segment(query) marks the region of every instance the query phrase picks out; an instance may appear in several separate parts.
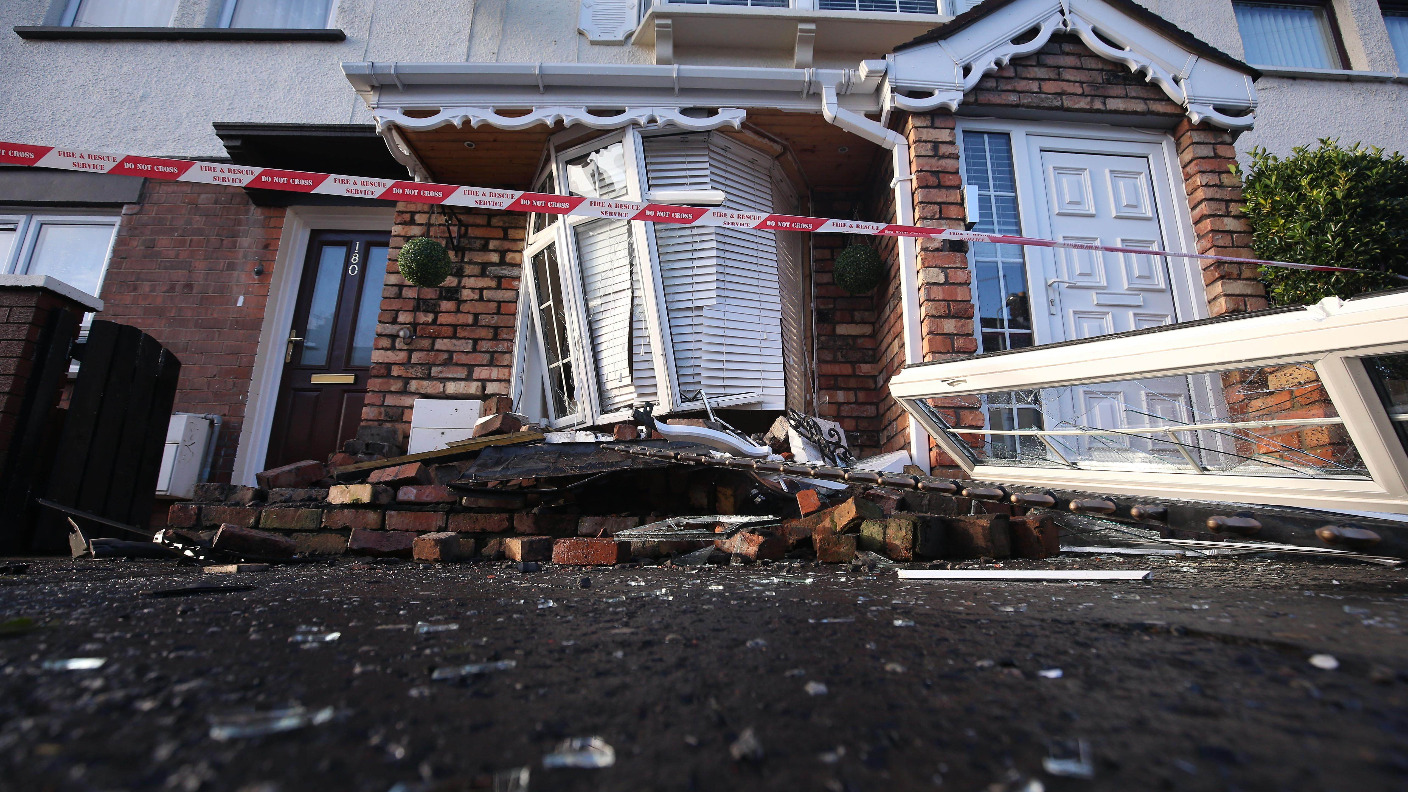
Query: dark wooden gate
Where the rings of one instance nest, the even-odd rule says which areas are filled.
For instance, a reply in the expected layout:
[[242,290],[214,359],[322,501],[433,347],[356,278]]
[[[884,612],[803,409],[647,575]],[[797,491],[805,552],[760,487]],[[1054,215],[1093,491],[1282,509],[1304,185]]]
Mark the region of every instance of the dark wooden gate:
[[12,438],[0,470],[0,503],[4,504],[4,514],[0,516],[0,553],[16,554],[30,551],[38,509],[33,499],[42,493],[60,423],[57,407],[61,391],[66,380],[80,317],[70,308],[61,307],[52,310],[35,343],[33,357],[21,364],[29,366],[28,385],[21,404]]
[[[44,495],[51,501],[136,527],[145,527],[149,523],[180,367],[178,359],[153,338],[136,328],[96,319],[79,354],[80,366]],[[67,520],[48,509],[40,520],[31,549],[37,552],[67,552]],[[85,534],[96,536],[112,535],[93,525],[84,525]]]

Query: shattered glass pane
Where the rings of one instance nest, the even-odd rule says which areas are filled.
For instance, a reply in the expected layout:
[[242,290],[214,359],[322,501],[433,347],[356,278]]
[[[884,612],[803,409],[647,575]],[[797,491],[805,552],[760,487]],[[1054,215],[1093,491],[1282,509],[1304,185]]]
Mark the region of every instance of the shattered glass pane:
[[[1158,377],[926,399],[927,411],[951,429],[951,437],[970,448],[977,464],[1138,471],[1215,473],[1244,476],[1368,479],[1367,470],[1310,362],[1171,377]],[[1408,379],[1400,377],[1393,386],[1408,407]],[[1408,372],[1408,359],[1399,362],[1399,373]]]
[[1393,424],[1400,441],[1408,449],[1408,354],[1396,354],[1364,358],[1363,362],[1371,380]]

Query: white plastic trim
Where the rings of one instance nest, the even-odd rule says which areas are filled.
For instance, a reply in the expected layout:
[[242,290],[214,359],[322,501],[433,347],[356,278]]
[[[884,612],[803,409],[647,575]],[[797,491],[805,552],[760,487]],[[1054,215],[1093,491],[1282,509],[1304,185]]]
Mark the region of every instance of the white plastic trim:
[[721,108],[706,116],[700,117],[684,114],[680,109],[664,107],[629,108],[613,115],[594,114],[585,107],[534,107],[530,113],[519,116],[506,116],[489,107],[458,107],[443,109],[433,115],[421,118],[406,115],[402,110],[383,109],[375,111],[374,116],[379,127],[386,125],[419,131],[430,130],[449,125],[462,127],[467,124],[476,129],[485,125],[507,130],[518,131],[542,124],[550,126],[560,123],[566,127],[578,125],[604,130],[617,129],[630,126],[669,125],[692,131],[705,131],[728,127],[738,130],[746,117],[745,111],[737,108]]

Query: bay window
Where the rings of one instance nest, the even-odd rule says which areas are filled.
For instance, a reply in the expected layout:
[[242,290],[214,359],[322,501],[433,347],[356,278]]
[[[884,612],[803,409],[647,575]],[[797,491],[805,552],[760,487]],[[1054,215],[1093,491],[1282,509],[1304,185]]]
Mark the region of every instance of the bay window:
[[1325,5],[1313,3],[1278,3],[1248,2],[1236,0],[1233,6],[1245,53],[1245,60],[1252,65],[1291,68],[1344,69],[1344,65],[1331,15]]
[[81,27],[165,27],[171,24],[177,0],[69,0],[59,24],[66,26]]
[[[801,322],[801,235],[737,229],[640,223],[626,220],[534,214],[530,216],[523,285],[518,385],[521,404],[541,404],[550,424],[557,427],[624,420],[633,406],[651,402],[659,413],[702,407],[701,390],[713,405],[780,410],[805,387]],[[574,145],[554,144],[534,190],[602,200],[659,200],[656,196],[683,191],[722,191],[725,209],[767,213],[796,211],[795,192],[771,156],[724,134],[626,130]]]
[[332,0],[225,0],[218,27],[237,28],[317,29],[328,27]]

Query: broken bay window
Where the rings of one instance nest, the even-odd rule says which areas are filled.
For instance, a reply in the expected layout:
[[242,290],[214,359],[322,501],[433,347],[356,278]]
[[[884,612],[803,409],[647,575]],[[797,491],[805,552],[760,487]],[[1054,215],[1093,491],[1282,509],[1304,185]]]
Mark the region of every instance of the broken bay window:
[[[617,219],[533,215],[526,250],[532,277],[525,279],[525,297],[539,307],[525,316],[515,387],[522,403],[533,404],[535,389],[545,390],[544,413],[554,427],[626,420],[633,406],[653,402],[658,413],[702,408],[701,391],[715,407],[783,409],[791,391],[803,389],[801,236],[744,229],[649,224]],[[725,209],[766,213],[796,211],[796,195],[771,156],[725,134],[625,130],[571,145],[555,141],[536,189],[607,202],[615,200],[671,202],[670,196],[721,192]],[[784,317],[794,338],[783,339]]]

